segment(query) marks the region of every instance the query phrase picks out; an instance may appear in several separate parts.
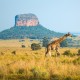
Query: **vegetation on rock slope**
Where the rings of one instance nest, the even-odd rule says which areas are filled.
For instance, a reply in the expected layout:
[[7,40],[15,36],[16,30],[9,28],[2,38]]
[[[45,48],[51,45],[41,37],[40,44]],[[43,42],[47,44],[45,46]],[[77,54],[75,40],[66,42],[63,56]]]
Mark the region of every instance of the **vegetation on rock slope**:
[[62,33],[58,33],[50,30],[48,29],[47,29],[41,25],[37,25],[39,26],[33,26],[35,27],[29,26],[31,27],[22,26],[18,26],[20,27],[16,26],[12,27],[9,29],[5,30],[1,32],[0,33],[0,39],[19,39],[26,38],[37,39],[41,39],[45,37],[51,38],[52,37],[59,37],[63,35]]

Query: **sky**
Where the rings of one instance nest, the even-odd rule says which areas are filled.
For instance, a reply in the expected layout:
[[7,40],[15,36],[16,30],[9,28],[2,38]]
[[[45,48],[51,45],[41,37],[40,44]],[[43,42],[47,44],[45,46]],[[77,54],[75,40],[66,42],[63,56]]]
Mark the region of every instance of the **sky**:
[[48,29],[53,30],[51,31],[62,32],[78,32],[76,33],[80,32],[80,0],[0,0],[0,31],[11,28],[12,27],[15,25],[15,16],[19,14],[24,14],[31,13],[35,14],[38,18],[41,25],[42,25]]

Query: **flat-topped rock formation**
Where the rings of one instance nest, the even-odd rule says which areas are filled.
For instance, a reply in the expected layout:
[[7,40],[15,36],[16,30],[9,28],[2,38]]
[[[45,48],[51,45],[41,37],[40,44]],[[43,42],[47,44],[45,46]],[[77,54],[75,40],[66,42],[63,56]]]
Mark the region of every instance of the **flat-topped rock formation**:
[[27,14],[23,14],[17,15],[15,17],[15,26],[37,26],[39,24],[39,20],[38,20],[37,16],[31,13]]

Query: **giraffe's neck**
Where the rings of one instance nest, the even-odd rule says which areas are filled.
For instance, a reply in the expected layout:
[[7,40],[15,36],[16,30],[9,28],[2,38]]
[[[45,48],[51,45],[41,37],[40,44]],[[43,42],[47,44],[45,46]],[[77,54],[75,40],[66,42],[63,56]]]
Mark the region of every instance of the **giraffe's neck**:
[[64,36],[58,39],[59,44],[60,43],[68,37],[64,35]]

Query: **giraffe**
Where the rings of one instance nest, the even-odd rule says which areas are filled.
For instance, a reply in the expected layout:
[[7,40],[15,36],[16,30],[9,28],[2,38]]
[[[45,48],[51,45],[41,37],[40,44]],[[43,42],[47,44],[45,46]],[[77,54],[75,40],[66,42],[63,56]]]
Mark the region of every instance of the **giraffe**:
[[73,37],[72,36],[68,31],[68,33],[56,40],[52,42],[47,45],[47,50],[45,54],[46,57],[48,53],[49,56],[51,56],[51,50],[56,50],[57,55],[60,55],[59,51],[60,43],[64,40],[69,36],[69,37]]

